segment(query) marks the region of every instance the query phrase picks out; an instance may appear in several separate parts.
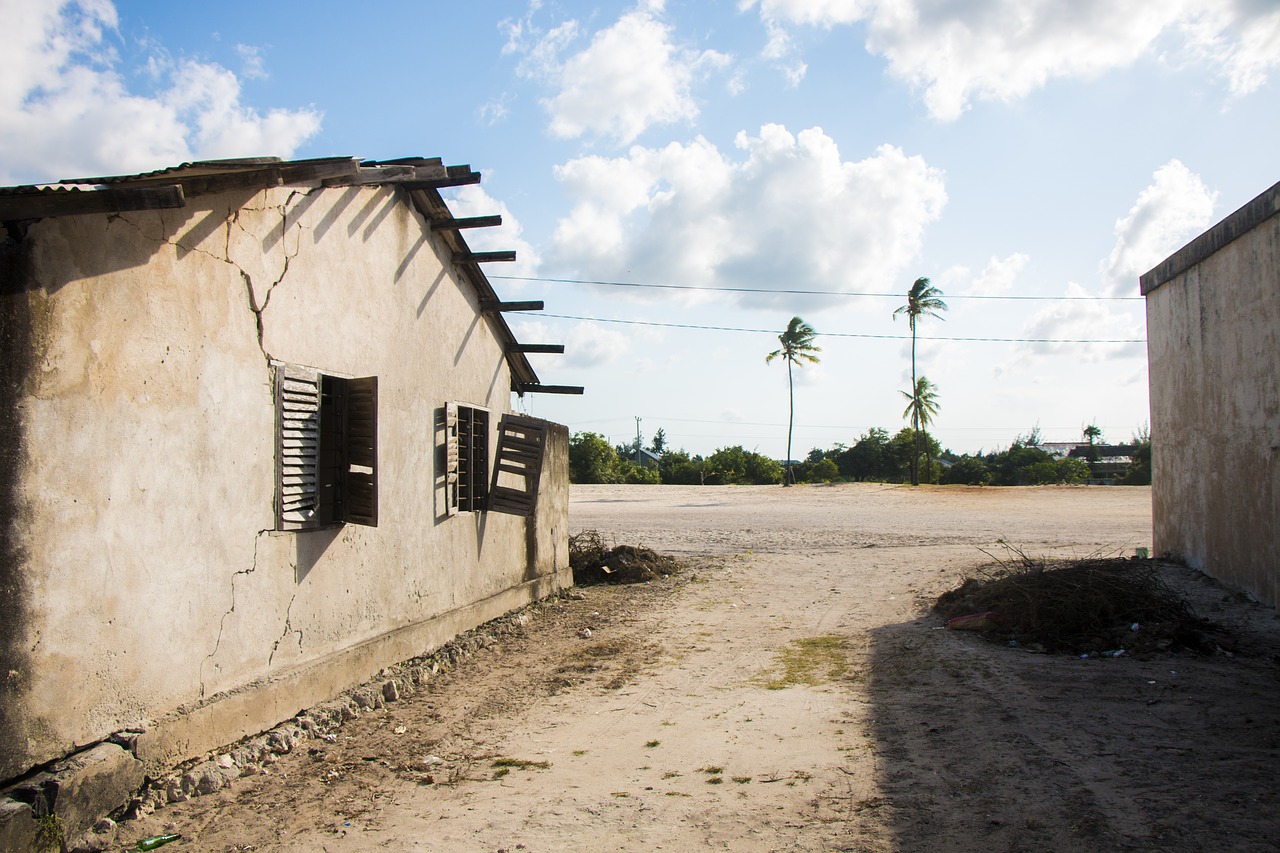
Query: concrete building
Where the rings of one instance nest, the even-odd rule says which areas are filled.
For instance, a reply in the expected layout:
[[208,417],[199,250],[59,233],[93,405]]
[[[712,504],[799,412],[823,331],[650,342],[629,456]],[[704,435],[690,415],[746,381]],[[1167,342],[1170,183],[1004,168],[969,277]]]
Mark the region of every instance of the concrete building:
[[1141,291],[1146,298],[1153,450],[1153,543],[1156,554],[1169,554],[1280,609],[1280,199],[1280,184],[1276,184],[1141,277]]
[[0,781],[133,729],[137,757],[146,767],[164,767],[266,728],[377,674],[382,667],[433,650],[456,634],[572,584],[567,555],[567,430],[512,413],[512,393],[582,391],[541,385],[524,354],[563,347],[517,343],[502,314],[542,305],[500,302],[480,267],[515,253],[471,253],[462,235],[465,228],[496,224],[497,217],[455,220],[437,190],[480,180],[474,171],[417,158],[375,164],[344,157],[294,162],[267,158],[187,164],[154,173],[0,189],[0,546]]

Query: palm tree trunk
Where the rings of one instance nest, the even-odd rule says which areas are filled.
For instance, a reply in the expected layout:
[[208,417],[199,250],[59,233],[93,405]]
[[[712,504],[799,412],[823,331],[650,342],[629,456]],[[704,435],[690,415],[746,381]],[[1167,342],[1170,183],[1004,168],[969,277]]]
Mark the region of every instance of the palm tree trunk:
[[787,364],[788,370],[789,392],[789,417],[787,450],[786,467],[784,479],[784,488],[792,485],[791,451],[794,414],[794,392],[791,360],[788,358]]
[[[914,487],[919,485],[918,466],[918,460],[920,453],[918,405],[916,410],[913,414],[913,456],[911,462],[911,483]],[[915,318],[911,317],[912,345],[911,359],[912,365],[912,395],[918,395],[916,368],[916,327]]]

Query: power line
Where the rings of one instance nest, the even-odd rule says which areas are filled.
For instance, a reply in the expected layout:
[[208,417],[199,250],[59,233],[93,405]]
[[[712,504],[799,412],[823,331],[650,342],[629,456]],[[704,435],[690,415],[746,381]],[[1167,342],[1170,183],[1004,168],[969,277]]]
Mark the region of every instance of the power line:
[[[777,330],[691,324],[665,323],[661,322],[590,317],[556,314],[539,314],[540,317],[602,323],[607,323],[693,330],[743,332],[777,335]],[[1033,339],[978,337],[917,336],[917,340],[926,341],[1023,343],[1075,344],[1146,344],[1146,339]],[[822,332],[818,336],[883,340],[910,340],[910,335],[883,335],[860,333]]]
[[[905,294],[855,291],[831,291],[796,289],[772,289],[718,286],[708,286],[656,283],[647,283],[526,276],[498,275],[490,274],[487,278],[518,281],[579,284],[618,287],[765,294],[860,297],[901,299]],[[1072,296],[988,295],[971,294],[967,295],[949,295],[948,299],[1028,301],[1144,301],[1145,297]]]

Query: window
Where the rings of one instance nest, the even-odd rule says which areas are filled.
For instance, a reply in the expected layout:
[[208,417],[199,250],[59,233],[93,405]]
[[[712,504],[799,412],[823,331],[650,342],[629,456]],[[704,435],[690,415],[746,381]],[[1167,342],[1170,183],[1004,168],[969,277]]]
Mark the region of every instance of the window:
[[448,515],[487,510],[489,491],[489,411],[480,408],[450,403],[445,406],[445,427],[446,483],[448,502]]
[[377,527],[377,377],[344,378],[293,365],[275,364],[276,438],[276,526],[278,530],[309,530],[348,522]]

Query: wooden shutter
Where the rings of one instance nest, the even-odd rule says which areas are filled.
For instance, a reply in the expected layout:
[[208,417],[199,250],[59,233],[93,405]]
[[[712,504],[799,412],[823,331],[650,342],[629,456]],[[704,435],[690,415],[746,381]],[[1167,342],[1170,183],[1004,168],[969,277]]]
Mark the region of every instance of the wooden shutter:
[[503,417],[500,426],[492,486],[489,499],[489,508],[494,511],[528,517],[536,504],[539,480],[544,457],[547,431],[545,421],[509,414]]
[[465,406],[458,406],[458,509],[464,512],[482,511],[487,508],[488,490],[488,476],[489,412],[483,409]]
[[288,365],[277,365],[275,371],[276,437],[276,527],[281,530],[305,529],[316,525],[319,500],[318,467],[321,398],[320,375],[315,371]]
[[447,403],[445,407],[445,430],[444,461],[447,514],[451,516],[459,513],[459,464],[460,458],[459,425],[459,406],[454,403]]
[[343,473],[345,479],[341,521],[376,527],[378,522],[377,410],[378,406],[378,384],[376,376],[345,380],[346,391],[345,414],[345,447]]

